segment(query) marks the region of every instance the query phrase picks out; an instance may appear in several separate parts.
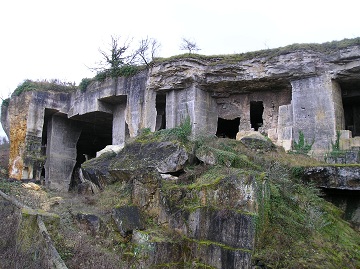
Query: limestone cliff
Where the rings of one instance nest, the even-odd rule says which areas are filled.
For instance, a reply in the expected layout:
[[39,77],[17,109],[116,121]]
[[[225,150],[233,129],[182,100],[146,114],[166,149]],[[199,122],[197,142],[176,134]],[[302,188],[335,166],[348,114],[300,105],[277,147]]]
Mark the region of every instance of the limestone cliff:
[[93,81],[86,89],[65,91],[61,87],[56,90],[38,87],[32,92],[25,92],[10,99],[9,106],[2,106],[2,124],[8,132],[13,145],[9,170],[12,177],[19,179],[35,178],[39,180],[42,176],[57,189],[67,189],[74,170],[87,158],[91,158],[108,145],[116,145],[122,147],[129,138],[136,137],[144,129],[148,128],[152,131],[173,128],[180,125],[189,116],[191,124],[193,137],[212,135],[235,138],[238,132],[257,131],[267,136],[276,144],[290,151],[301,135],[312,147],[308,153],[322,160],[332,149],[332,145],[338,138],[342,150],[355,150],[360,144],[359,98],[360,72],[360,45],[358,39],[323,44],[295,45],[282,48],[237,55],[219,56],[184,55],[167,59],[156,59],[149,69],[141,71],[131,77],[107,78],[102,81]]

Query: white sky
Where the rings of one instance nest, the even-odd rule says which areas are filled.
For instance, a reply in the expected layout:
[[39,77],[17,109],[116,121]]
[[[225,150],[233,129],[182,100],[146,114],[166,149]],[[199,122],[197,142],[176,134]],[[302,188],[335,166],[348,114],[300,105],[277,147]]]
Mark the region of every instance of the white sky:
[[[224,0],[220,1],[206,0],[129,0],[125,1],[115,0],[13,0],[0,2],[0,96],[5,99],[24,79],[57,79],[79,83],[82,78],[95,76],[86,66],[94,67],[100,59],[98,48],[106,49],[111,39],[111,34],[125,38],[134,37],[134,46],[138,40],[147,36],[155,38],[161,43],[161,49],[158,56],[165,57],[182,53],[179,49],[182,37],[193,39],[202,50],[198,53],[209,55],[239,53],[269,48],[274,48],[295,43],[319,43],[347,38],[360,37],[359,0],[303,0],[299,1],[283,0]],[[0,136],[4,135],[0,125]]]

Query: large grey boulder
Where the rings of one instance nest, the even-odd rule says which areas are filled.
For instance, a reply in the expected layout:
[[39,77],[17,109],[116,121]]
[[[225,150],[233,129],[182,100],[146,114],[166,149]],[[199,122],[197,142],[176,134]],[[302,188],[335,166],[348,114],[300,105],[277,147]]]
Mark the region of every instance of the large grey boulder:
[[111,161],[116,157],[115,153],[111,151],[112,152],[107,152],[96,158],[94,158],[82,164],[81,171],[84,178],[84,179],[93,183],[99,187],[101,189],[102,189],[108,184],[113,182],[113,179],[109,172],[109,166]]
[[276,147],[271,141],[271,140],[267,138],[259,132],[255,131],[240,131],[236,136],[236,140],[240,140],[245,146],[254,150],[269,151],[275,149]]
[[130,178],[137,174],[137,171],[144,169],[156,170],[160,173],[171,173],[179,171],[183,169],[185,164],[188,159],[188,155],[185,148],[178,143],[168,142],[151,142],[146,144],[140,143],[136,143],[128,144],[117,156],[111,163],[109,167],[110,172],[116,179],[125,179]]

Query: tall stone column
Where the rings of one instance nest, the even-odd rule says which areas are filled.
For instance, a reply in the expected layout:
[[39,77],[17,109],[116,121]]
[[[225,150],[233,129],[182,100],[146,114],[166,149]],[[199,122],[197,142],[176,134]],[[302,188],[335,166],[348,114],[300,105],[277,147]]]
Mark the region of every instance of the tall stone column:
[[214,99],[212,98],[210,93],[197,88],[194,85],[186,89],[180,90],[173,90],[167,93],[166,98],[166,128],[172,128],[178,126],[183,123],[187,116],[189,115],[192,126],[192,135],[215,135],[217,127],[217,105]]
[[113,114],[113,118],[112,137],[112,144],[115,145],[124,145],[125,141],[125,115],[126,103],[122,103],[124,104],[117,104],[114,109]]
[[341,90],[338,84],[327,75],[323,75],[321,76],[314,77],[293,81],[291,82],[292,88],[293,125],[294,138],[296,142],[298,140],[299,132],[303,132],[305,137],[308,142],[314,141],[312,149],[316,155],[320,155],[330,150],[331,150],[331,141],[335,141],[336,137],[336,131],[344,128],[344,116],[341,93]]
[[214,98],[212,97],[210,92],[206,92],[200,89],[196,88],[194,90],[195,95],[194,116],[193,129],[192,134],[196,136],[199,135],[215,135],[217,130],[217,123],[218,119],[217,104]]
[[45,165],[45,181],[50,187],[52,189],[60,191],[68,191],[71,178],[76,161],[77,153],[76,145],[81,133],[81,126],[78,122],[59,116],[53,115],[48,123],[47,136],[47,142],[46,155],[47,157]]

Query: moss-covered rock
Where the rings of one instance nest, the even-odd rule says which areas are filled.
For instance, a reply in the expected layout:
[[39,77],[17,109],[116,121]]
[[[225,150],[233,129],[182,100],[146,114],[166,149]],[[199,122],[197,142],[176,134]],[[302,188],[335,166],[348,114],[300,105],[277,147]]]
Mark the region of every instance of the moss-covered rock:
[[145,168],[153,168],[162,173],[169,173],[176,172],[183,169],[185,164],[188,159],[188,155],[185,148],[178,143],[170,142],[163,142],[137,143],[127,144],[125,147],[110,164],[109,169],[111,174],[118,179],[124,178],[123,179],[129,178],[140,169]]

